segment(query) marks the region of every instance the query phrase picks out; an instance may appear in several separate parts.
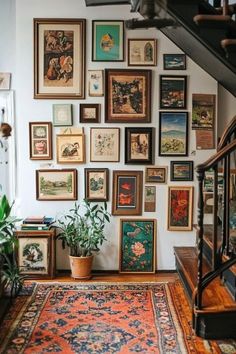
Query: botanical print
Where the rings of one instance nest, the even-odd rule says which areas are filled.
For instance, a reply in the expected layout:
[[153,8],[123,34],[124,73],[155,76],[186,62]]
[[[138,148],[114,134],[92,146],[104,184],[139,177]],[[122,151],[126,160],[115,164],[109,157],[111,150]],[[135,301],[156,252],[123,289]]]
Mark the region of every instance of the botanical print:
[[133,159],[148,159],[149,155],[149,135],[147,134],[139,134],[131,133],[130,139],[131,141],[131,154],[130,158]]
[[9,90],[10,88],[10,84],[11,74],[9,73],[0,72],[0,90]]
[[94,171],[95,172],[90,171],[89,173],[88,190],[89,188],[88,195],[89,199],[93,198],[96,199],[102,198],[106,198],[106,184],[104,172]]
[[104,85],[103,80],[103,71],[101,70],[89,70],[88,73],[88,92],[89,96],[103,96],[104,93],[103,88]]
[[192,193],[193,187],[169,187],[169,207],[168,209],[169,215],[168,230],[192,230]]
[[193,94],[192,97],[192,129],[208,129],[212,130],[214,126],[215,104],[215,95],[211,94]]
[[160,155],[177,155],[175,156],[182,155],[187,155],[187,136],[188,128],[187,112],[160,112],[160,141],[159,139],[160,146],[160,152],[159,150]]
[[18,259],[19,266],[21,273],[34,274],[48,274],[48,240],[41,238],[24,238],[20,237],[19,240],[19,248],[18,252],[19,256]]
[[163,57],[164,65],[164,69],[167,70],[182,70],[186,69],[186,55],[184,54],[164,54]]
[[70,134],[67,134],[63,135],[57,135],[57,159],[58,163],[70,163],[75,162],[80,163],[84,162],[84,138],[83,134],[74,135]]
[[41,140],[34,140],[32,141],[33,147],[33,155],[38,156],[48,155],[48,149],[47,140],[43,140],[39,139]]
[[118,161],[119,159],[119,128],[101,128],[95,129],[97,128],[92,128],[91,131],[91,136],[90,140],[91,148],[91,161]]
[[129,39],[128,42],[128,65],[155,65],[156,63],[156,40],[154,39]]
[[146,182],[159,183],[166,183],[167,167],[147,167],[146,170]]
[[40,160],[47,160],[52,158],[51,147],[51,138],[52,140],[51,131],[51,124],[50,122],[44,123],[35,122],[31,122],[29,123],[30,135],[30,157],[31,159]]
[[135,176],[128,176],[122,177],[124,176],[119,176],[118,179],[118,184],[117,191],[118,189],[117,202],[117,207],[120,208],[136,208],[137,201],[136,200],[136,191],[137,185]]
[[154,186],[145,186],[145,191],[144,210],[146,212],[155,212],[156,202],[156,187]]
[[32,134],[33,139],[40,139],[44,138],[47,139],[48,135],[47,137],[47,132],[48,130],[46,125],[35,125],[31,128],[33,128],[33,136]]
[[122,219],[121,222],[121,249],[120,272],[145,272],[149,273],[155,271],[155,263],[154,259],[155,251],[155,225],[154,220],[144,221],[146,220],[126,220]]
[[186,77],[180,77],[182,76],[176,77],[172,76],[169,77],[165,76],[161,76],[160,81],[160,90],[161,94],[160,99],[160,108],[166,109],[169,108],[185,108],[186,106]]

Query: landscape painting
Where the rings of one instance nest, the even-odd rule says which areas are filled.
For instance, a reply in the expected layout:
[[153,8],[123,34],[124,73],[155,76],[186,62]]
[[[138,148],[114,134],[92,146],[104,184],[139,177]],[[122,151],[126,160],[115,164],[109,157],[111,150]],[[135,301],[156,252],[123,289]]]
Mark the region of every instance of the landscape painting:
[[171,181],[192,181],[193,179],[193,161],[171,161],[170,164],[170,177]]
[[192,129],[198,129],[205,130],[205,129],[209,130],[213,130],[214,126],[215,114],[215,95],[211,94],[193,94],[192,99]]
[[159,156],[187,156],[188,152],[188,112],[160,112],[160,117],[159,140]]
[[163,54],[163,62],[164,70],[185,70],[186,68],[186,55],[184,54]]
[[36,196],[37,200],[68,200],[77,200],[77,170],[75,169],[53,170],[55,169],[48,170],[36,170]]
[[186,94],[187,77],[185,76],[167,76],[161,75],[160,78],[160,108],[163,109],[185,109],[187,104],[186,99],[187,99]]

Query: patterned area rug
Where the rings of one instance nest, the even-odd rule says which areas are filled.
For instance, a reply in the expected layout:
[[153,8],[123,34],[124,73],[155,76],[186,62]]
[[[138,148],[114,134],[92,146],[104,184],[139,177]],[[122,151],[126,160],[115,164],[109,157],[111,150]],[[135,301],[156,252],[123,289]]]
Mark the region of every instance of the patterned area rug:
[[181,286],[179,282],[166,284],[162,283],[94,283],[47,283],[37,284],[31,296],[22,296],[21,306],[19,296],[0,329],[0,333],[5,334],[0,349],[1,354],[30,353],[38,354],[45,353],[64,353],[68,354],[77,353],[83,354],[88,353],[119,353],[123,354],[130,353],[169,353],[236,353],[236,343],[232,341],[204,341],[194,335],[191,329],[191,312]]

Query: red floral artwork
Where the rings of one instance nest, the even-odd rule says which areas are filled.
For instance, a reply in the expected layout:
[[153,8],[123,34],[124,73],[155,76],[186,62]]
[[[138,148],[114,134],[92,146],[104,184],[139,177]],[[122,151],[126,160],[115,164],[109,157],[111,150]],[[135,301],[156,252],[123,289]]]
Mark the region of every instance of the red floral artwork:
[[171,202],[171,215],[170,222],[171,226],[188,226],[189,222],[189,191],[187,190],[171,190],[170,198]]

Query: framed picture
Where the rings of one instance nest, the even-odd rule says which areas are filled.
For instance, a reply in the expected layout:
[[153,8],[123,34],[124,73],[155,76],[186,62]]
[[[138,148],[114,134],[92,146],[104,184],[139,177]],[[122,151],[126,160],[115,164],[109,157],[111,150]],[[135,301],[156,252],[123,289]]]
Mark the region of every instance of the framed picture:
[[109,169],[107,168],[85,168],[84,173],[85,171],[85,197],[87,200],[94,201],[107,201],[109,198]]
[[100,104],[80,104],[80,122],[83,123],[99,123],[100,121]]
[[193,161],[171,161],[170,164],[170,180],[173,181],[192,181],[193,179]]
[[168,210],[168,230],[173,231],[192,231],[192,225],[193,203],[193,187],[188,186],[186,187],[182,186],[174,187],[169,187]]
[[163,64],[164,70],[186,70],[186,55],[184,54],[163,54]]
[[160,78],[160,109],[186,109],[187,103],[187,96],[186,92],[187,88],[187,76],[167,76],[161,75]]
[[204,213],[208,214],[212,214],[213,213],[214,203],[214,194],[212,193],[203,193],[204,203]]
[[85,41],[86,19],[54,19],[46,18],[44,19],[34,19],[34,98],[53,99],[79,99],[84,98],[85,60]]
[[128,66],[155,66],[157,63],[157,40],[155,39],[140,39],[134,38],[136,39],[128,39]]
[[159,133],[159,156],[188,156],[188,112],[160,112]]
[[92,61],[124,61],[124,21],[118,20],[92,20]]
[[118,162],[120,159],[120,128],[90,128],[90,162]]
[[52,200],[50,201],[73,200],[77,200],[77,169],[45,169],[43,170],[36,170],[36,199],[38,200],[47,201]]
[[53,125],[56,126],[72,126],[73,122],[72,121],[72,104],[53,104]]
[[154,164],[155,138],[155,128],[144,128],[141,127],[137,128],[125,128],[125,164]]
[[151,121],[151,70],[118,69],[105,69],[105,122],[110,123],[144,123]]
[[104,71],[102,70],[88,70],[88,95],[94,97],[104,96]]
[[158,166],[154,166],[152,167],[146,167],[145,174],[145,182],[148,183],[158,183],[165,184],[167,181],[167,166],[163,167]]
[[56,136],[57,142],[57,163],[84,163],[85,161],[85,147],[84,134],[64,134],[62,135],[58,135]]
[[29,125],[30,148],[30,159],[35,160],[51,160],[52,158],[52,126],[51,122],[30,122]]
[[196,129],[195,131],[196,139],[196,149],[199,150],[205,150],[214,149],[215,147],[215,143],[214,130],[209,130],[203,129],[205,130],[200,130]]
[[53,278],[55,271],[55,233],[52,229],[48,231],[17,231],[16,236],[18,240],[18,248],[17,261],[21,274],[27,275],[27,278],[35,279],[42,278]]
[[214,128],[215,114],[215,97],[217,97],[213,94],[193,94],[192,97],[192,129],[209,130],[213,130]]
[[120,219],[120,232],[119,263],[119,269],[120,273],[155,273],[156,267],[156,219],[130,219]]
[[0,90],[10,90],[11,77],[11,73],[0,72]]
[[143,171],[119,171],[115,170],[117,171],[113,171],[113,184],[112,207],[112,215],[142,215],[142,206],[143,184]]
[[147,212],[155,212],[156,208],[156,186],[145,186],[144,193],[144,211]]

